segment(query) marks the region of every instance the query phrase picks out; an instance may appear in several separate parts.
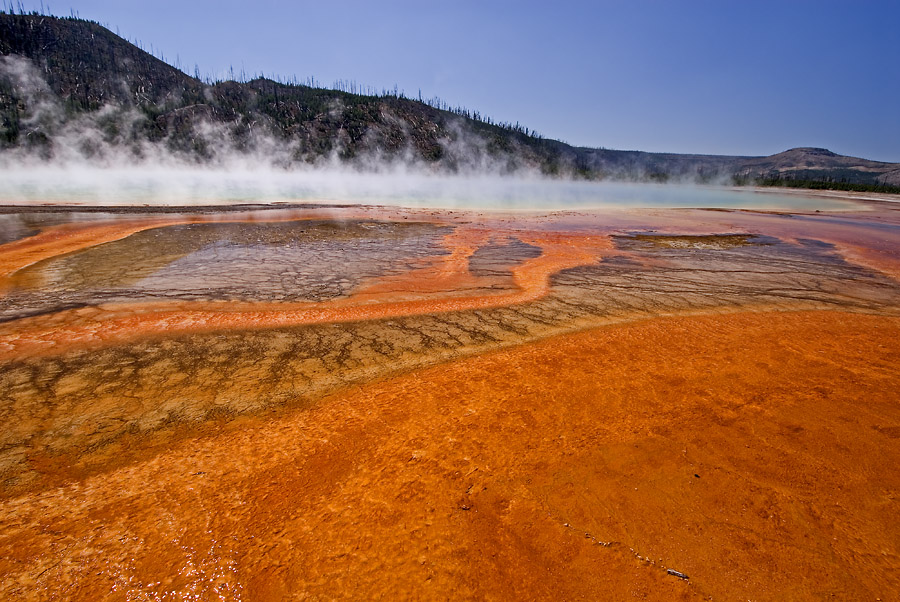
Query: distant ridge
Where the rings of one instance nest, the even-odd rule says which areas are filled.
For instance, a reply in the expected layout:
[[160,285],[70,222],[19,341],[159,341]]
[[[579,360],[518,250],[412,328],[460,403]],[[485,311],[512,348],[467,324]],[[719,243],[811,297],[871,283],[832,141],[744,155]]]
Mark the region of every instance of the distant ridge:
[[413,164],[433,171],[514,173],[523,170],[573,178],[708,182],[838,188],[900,192],[900,165],[842,156],[821,148],[795,148],[767,157],[751,157],[641,152],[578,147],[545,138],[520,125],[499,124],[468,110],[447,110],[397,93],[365,95],[257,78],[246,82],[227,81],[208,83],[185,73],[135,46],[97,23],[74,18],[0,13],[0,156],[15,153],[60,160],[75,156],[100,161],[131,154],[138,159],[161,150],[181,160],[202,163],[242,154],[266,158],[279,165],[339,162],[359,166]]
[[[804,183],[809,187],[815,187],[815,183],[831,184],[833,188],[853,189],[853,184],[867,185],[873,189],[900,187],[900,164],[882,162],[840,155],[826,149],[819,148],[801,147],[788,150],[771,156],[747,159],[740,162],[735,173],[736,180],[751,179],[765,183],[769,182],[782,183],[783,185]],[[845,183],[850,186],[838,186]]]

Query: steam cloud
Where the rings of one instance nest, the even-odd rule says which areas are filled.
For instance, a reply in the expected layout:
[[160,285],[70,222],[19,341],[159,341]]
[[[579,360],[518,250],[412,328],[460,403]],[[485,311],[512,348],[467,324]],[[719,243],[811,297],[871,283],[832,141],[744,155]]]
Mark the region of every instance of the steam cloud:
[[706,187],[578,181],[543,176],[534,166],[511,164],[508,157],[497,159],[487,152],[485,139],[469,134],[457,125],[453,138],[442,141],[444,156],[458,168],[455,174],[443,173],[411,151],[388,157],[377,151],[349,162],[339,159],[339,148],[313,163],[298,161],[298,143],[269,135],[262,127],[250,129],[250,137],[236,142],[227,124],[203,119],[193,121],[191,134],[197,146],[205,149],[204,161],[198,161],[197,155],[173,148],[164,140],[151,143],[141,131],[148,117],[133,107],[108,104],[95,112],[68,113],[31,60],[13,55],[0,57],[0,82],[14,90],[25,110],[19,115],[25,143],[0,150],[0,203],[31,204],[40,202],[101,205],[269,203],[278,201],[382,204],[412,207],[539,210],[603,207],[709,207],[731,206],[774,207],[796,206],[799,198],[780,195],[755,195]]

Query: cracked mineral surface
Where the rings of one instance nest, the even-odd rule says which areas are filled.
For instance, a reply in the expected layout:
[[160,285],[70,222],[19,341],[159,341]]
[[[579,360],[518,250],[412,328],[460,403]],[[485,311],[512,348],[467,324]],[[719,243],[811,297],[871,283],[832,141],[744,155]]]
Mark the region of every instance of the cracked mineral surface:
[[545,599],[637,596],[652,599],[771,599],[798,598],[891,599],[897,589],[900,482],[891,468],[900,458],[900,282],[900,212],[891,203],[860,203],[858,210],[838,213],[766,213],[749,211],[647,210],[515,215],[358,208],[314,208],[86,213],[5,209],[0,252],[0,581],[1,597],[273,599],[379,597]]

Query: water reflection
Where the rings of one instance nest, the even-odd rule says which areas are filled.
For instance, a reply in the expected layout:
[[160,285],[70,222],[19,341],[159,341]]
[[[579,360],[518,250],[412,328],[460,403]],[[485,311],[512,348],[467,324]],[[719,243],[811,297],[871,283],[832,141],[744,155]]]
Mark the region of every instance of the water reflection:
[[431,224],[364,221],[327,221],[315,220],[273,223],[212,223],[179,225],[149,229],[118,240],[38,262],[13,274],[9,281],[10,291],[0,299],[0,316],[7,318],[50,311],[55,308],[118,301],[198,300],[321,301],[345,296],[366,280],[410,270],[426,258],[448,253],[439,243],[449,229]]

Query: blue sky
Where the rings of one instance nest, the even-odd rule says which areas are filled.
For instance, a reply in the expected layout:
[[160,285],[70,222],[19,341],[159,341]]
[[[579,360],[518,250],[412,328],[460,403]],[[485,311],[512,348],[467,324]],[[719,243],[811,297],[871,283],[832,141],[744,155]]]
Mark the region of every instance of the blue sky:
[[[797,146],[821,146],[845,154],[900,163],[900,1],[650,1],[546,2],[390,1],[200,1],[44,0],[54,14],[68,15],[72,9],[160,52],[192,74],[196,63],[202,73],[225,77],[232,65],[236,73],[310,77],[328,84],[340,78],[379,88],[398,86],[410,95],[436,96],[504,121],[519,122],[548,136],[579,145],[654,151],[765,155]],[[22,2],[28,9],[40,7],[40,2]]]

